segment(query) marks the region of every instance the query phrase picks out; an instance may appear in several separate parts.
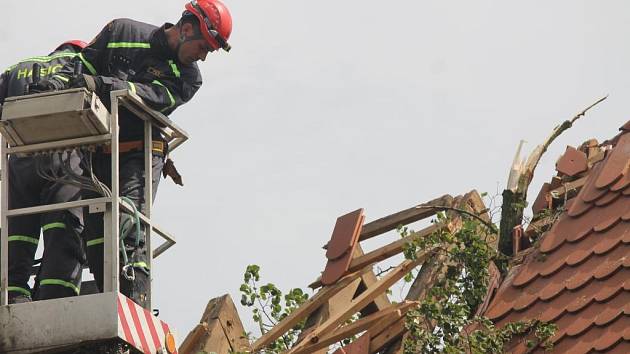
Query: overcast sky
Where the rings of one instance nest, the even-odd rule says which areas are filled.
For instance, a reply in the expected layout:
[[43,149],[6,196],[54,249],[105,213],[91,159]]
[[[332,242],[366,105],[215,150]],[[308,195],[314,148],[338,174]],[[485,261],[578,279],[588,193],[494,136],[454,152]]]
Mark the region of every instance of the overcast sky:
[[[337,217],[362,206],[369,221],[445,194],[457,195],[475,189],[493,194],[504,187],[519,139],[527,140],[526,152],[544,140],[555,126],[606,94],[611,96],[559,138],[543,158],[530,189],[530,199],[535,198],[542,183],[552,178],[554,163],[568,144],[576,146],[591,136],[601,140],[612,136],[630,117],[630,2],[586,0],[527,1],[417,1],[304,1],[299,0],[227,1],[234,18],[231,53],[211,54],[200,66],[205,83],[193,100],[170,116],[191,134],[191,140],[172,155],[186,185],[182,188],[167,180],[160,184],[153,219],[177,237],[178,244],[154,263],[154,307],[160,308],[162,318],[178,328],[180,341],[198,321],[209,299],[229,292],[237,303],[243,271],[248,264],[261,264],[264,280],[276,283],[282,289],[305,286],[317,277],[326,264],[322,245],[328,241]],[[7,67],[23,57],[46,54],[65,39],[90,40],[111,18],[127,17],[159,25],[178,20],[184,1],[90,1],[66,0],[62,2],[4,0],[0,6],[3,24],[0,28],[0,67]],[[255,331],[250,320],[244,319],[249,330]]]

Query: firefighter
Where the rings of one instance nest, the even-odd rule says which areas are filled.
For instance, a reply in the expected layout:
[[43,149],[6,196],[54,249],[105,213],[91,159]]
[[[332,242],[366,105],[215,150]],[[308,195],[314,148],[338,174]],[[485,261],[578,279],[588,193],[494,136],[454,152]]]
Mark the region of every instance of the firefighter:
[[[69,63],[56,75],[42,85],[44,89],[62,89],[72,87],[85,87],[95,92],[109,108],[109,93],[113,90],[127,89],[141,97],[150,107],[168,116],[179,106],[189,101],[201,86],[202,78],[196,62],[205,60],[207,53],[221,50],[230,51],[228,42],[232,27],[232,18],[227,8],[220,0],[193,0],[185,5],[185,10],[176,25],[167,23],[159,27],[127,19],[117,19],[110,22],[79,55],[86,73],[77,79],[71,79],[74,63]],[[119,114],[120,163],[119,186],[121,196],[129,198],[141,212],[145,211],[144,191],[145,187],[143,145],[144,130],[142,121],[121,107]],[[121,292],[143,307],[147,307],[150,288],[150,270],[147,265],[143,225],[139,235],[131,224],[132,215],[121,213],[121,233],[125,238],[128,263],[120,265],[123,269],[120,286]],[[103,214],[85,214],[86,228],[85,233],[88,262],[100,290],[103,291],[103,245],[104,241]],[[157,189],[167,147],[158,130],[153,129],[153,199]],[[92,164],[97,178],[111,187],[111,157],[108,150],[102,149],[93,156]],[[92,192],[84,194],[85,198],[97,197]]]
[[[38,277],[38,298],[45,299],[78,295],[81,281],[81,264],[85,262],[83,243],[79,235],[82,230],[82,208],[75,208],[70,210],[20,216],[9,218],[8,228],[9,280],[9,303],[30,302],[33,296],[33,292],[28,283],[40,237],[40,227],[43,231],[45,249]],[[11,156],[9,160],[9,208],[20,208],[77,200],[81,198],[80,188],[57,181],[53,182],[44,178],[37,174],[38,162],[41,169],[60,176],[64,174],[61,167],[63,160],[68,159],[75,173],[80,174],[79,157],[74,153],[62,157],[40,158]],[[47,56],[28,58],[8,68],[0,77],[0,105],[8,97],[25,95],[29,90],[38,91],[38,86],[32,82],[32,71],[34,63],[40,64],[40,78],[49,78],[75,57],[80,50],[86,46],[85,41],[71,40],[62,44],[53,52]]]

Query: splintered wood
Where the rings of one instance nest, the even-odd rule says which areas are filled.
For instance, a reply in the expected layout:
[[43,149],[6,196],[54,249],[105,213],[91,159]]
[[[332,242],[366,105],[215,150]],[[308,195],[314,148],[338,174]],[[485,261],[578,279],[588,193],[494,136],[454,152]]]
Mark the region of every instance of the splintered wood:
[[247,352],[251,350],[249,342],[245,336],[245,332],[236,308],[230,296],[226,294],[220,297],[216,298],[210,300],[198,325],[191,331],[182,344],[179,349],[179,353],[186,354],[204,352],[228,353],[237,352]]
[[[405,260],[377,278],[373,271],[373,265],[402,253],[406,245],[444,229],[454,232],[461,228],[463,212],[488,223],[490,218],[479,194],[474,190],[462,196],[453,197],[447,195],[376,220],[364,225],[363,208],[338,217],[330,240],[326,246],[326,266],[321,277],[310,285],[317,293],[250,345],[240,337],[242,328],[230,299],[223,297],[211,301],[200,323],[189,335],[180,349],[181,354],[196,353],[203,350],[220,354],[235,352],[263,352],[265,348],[299,323],[305,321],[306,325],[295,344],[283,354],[326,354],[331,345],[340,343],[346,339],[358,336],[351,344],[336,349],[335,353],[348,354],[401,353],[402,339],[406,335],[405,321],[407,312],[416,307],[425,296],[427,291],[445,274],[444,259],[437,255],[432,248],[419,250],[414,259]],[[360,242],[423,219],[431,217],[441,211],[447,211],[449,223],[436,223],[376,249],[364,252]],[[400,303],[391,303],[387,294],[389,289],[415,268],[421,265],[421,269],[404,301]],[[495,236],[488,241],[496,248],[497,240]]]

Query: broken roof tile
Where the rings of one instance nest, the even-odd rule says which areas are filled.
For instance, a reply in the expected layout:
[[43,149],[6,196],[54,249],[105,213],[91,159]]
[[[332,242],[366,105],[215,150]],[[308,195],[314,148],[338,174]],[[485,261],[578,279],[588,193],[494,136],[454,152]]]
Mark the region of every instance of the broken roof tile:
[[328,259],[325,269],[321,277],[322,284],[327,285],[331,285],[341,278],[347,271],[353,258],[356,247],[357,246],[364,219],[363,209],[359,209],[355,211],[342,216],[337,219],[328,247],[326,255]]
[[363,209],[358,209],[354,211],[339,217],[338,217],[330,240],[327,246],[326,256],[330,261],[338,258],[345,254],[356,242],[356,238],[360,231],[362,225]]
[[581,151],[579,151],[573,147],[567,146],[565,153],[562,156],[556,163],[556,170],[561,173],[565,175],[573,177],[584,171],[588,169],[587,161],[587,157],[585,153]]
[[370,346],[370,337],[369,333],[365,333],[356,339],[351,343],[343,347],[336,350],[333,354],[368,354]]
[[535,201],[532,206],[532,211],[534,215],[538,214],[540,212],[545,209],[549,209],[550,200],[549,193],[551,189],[551,183],[544,183]]

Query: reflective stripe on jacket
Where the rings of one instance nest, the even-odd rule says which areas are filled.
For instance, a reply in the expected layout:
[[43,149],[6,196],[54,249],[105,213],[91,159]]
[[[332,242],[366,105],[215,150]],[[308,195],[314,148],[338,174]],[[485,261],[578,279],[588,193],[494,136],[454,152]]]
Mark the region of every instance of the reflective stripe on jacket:
[[[140,96],[150,107],[167,115],[173,112],[177,107],[190,100],[202,84],[201,73],[196,64],[184,65],[178,62],[175,52],[168,47],[164,30],[174,25],[169,24],[159,27],[128,19],[116,19],[108,24],[79,55],[83,63],[84,73],[92,75],[102,83],[102,90],[96,94],[108,105],[110,90],[128,89]],[[132,124],[129,114],[121,111],[121,140],[140,137],[142,133],[141,124]],[[70,77],[73,72],[74,63],[68,63],[61,69],[60,74]],[[57,87],[66,87],[61,79],[55,77]]]
[[34,63],[38,63],[41,67],[40,72],[41,79],[49,79],[54,74],[61,70],[63,66],[78,55],[70,50],[63,50],[54,52],[47,56],[39,56],[24,59],[4,70],[0,77],[0,104],[2,104],[7,97],[19,96],[24,95],[26,86],[32,82],[32,68]]

